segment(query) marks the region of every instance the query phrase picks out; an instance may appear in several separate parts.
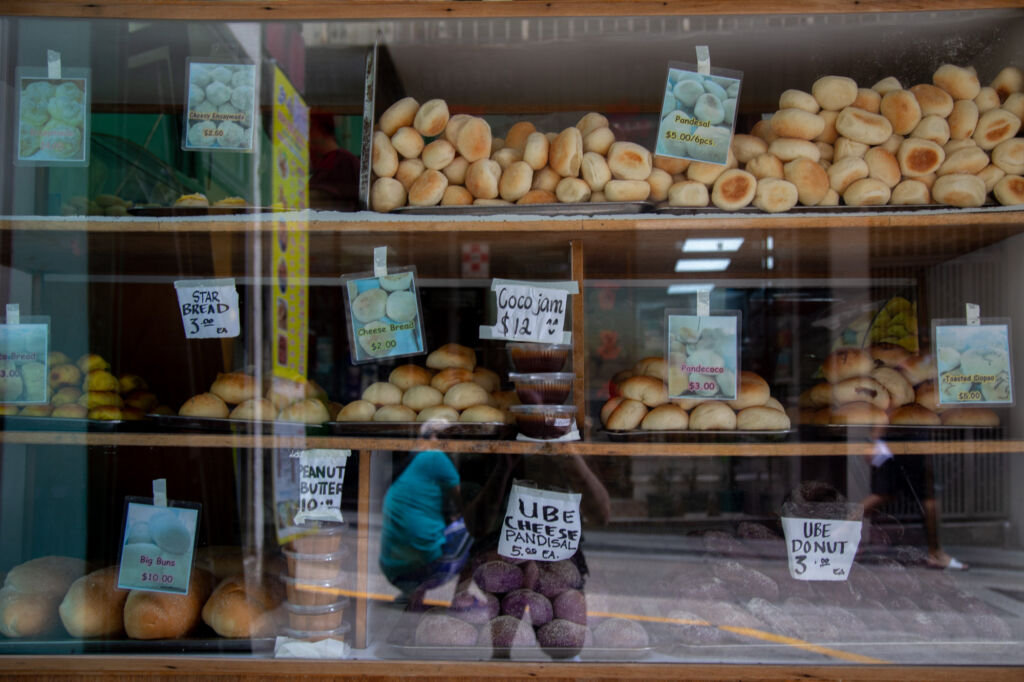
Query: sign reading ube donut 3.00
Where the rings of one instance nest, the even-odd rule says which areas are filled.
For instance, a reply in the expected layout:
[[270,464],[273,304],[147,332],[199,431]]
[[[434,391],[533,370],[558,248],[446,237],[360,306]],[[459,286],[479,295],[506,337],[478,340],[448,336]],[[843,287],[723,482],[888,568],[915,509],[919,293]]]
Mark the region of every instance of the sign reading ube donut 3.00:
[[734,126],[742,76],[742,72],[711,68],[707,74],[700,73],[697,67],[685,64],[670,63],[666,80],[655,154],[664,156],[723,165],[727,163]]

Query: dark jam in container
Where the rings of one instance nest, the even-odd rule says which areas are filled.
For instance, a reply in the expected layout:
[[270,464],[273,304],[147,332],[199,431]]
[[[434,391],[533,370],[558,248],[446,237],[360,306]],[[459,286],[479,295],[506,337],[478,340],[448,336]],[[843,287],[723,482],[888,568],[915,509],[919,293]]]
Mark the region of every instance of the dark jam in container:
[[572,405],[521,405],[509,407],[516,419],[519,430],[527,437],[546,440],[559,438],[569,433],[573,425],[576,408]]
[[508,376],[513,383],[521,403],[531,405],[560,405],[565,403],[572,389],[574,375],[570,373],[554,373],[517,374],[513,373]]
[[564,367],[568,358],[571,348],[570,344],[553,344],[527,343],[508,343],[508,351],[512,365],[516,372],[525,373],[535,373],[560,372]]

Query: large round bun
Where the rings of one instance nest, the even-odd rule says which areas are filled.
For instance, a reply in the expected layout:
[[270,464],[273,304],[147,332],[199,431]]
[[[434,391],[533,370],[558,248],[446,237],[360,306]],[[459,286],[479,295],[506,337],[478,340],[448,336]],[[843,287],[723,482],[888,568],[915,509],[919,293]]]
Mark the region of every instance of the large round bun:
[[914,389],[899,371],[891,367],[882,366],[872,371],[871,378],[883,386],[889,395],[889,408],[898,407],[913,402],[915,397]]
[[825,359],[822,365],[822,371],[827,381],[834,384],[848,378],[860,376],[868,376],[874,368],[875,364],[869,352],[856,348],[841,348],[829,354]]
[[415,422],[417,416],[414,410],[402,405],[386,405],[377,409],[372,418],[372,421],[379,422]]
[[396,367],[389,375],[388,381],[404,391],[414,386],[423,385],[429,385],[432,377],[433,373],[426,369],[413,364],[407,364]]
[[926,408],[916,403],[912,403],[900,406],[891,411],[889,418],[891,424],[898,425],[908,425],[937,426],[942,423],[940,418],[937,414]]
[[450,406],[442,405],[430,407],[420,411],[416,418],[416,422],[437,421],[454,422],[459,421],[459,412]]
[[690,415],[690,429],[695,430],[735,430],[737,426],[737,420],[736,413],[724,403],[716,401],[707,401],[694,408]]
[[476,405],[488,404],[490,401],[490,394],[481,386],[474,382],[470,381],[457,384],[448,389],[444,396],[444,404],[459,410],[463,410]]
[[600,411],[600,420],[603,425],[606,425],[609,417],[612,413],[625,399],[623,396],[616,396],[609,399],[602,407]]
[[389,136],[393,135],[400,127],[412,125],[419,107],[418,101],[411,97],[406,97],[392,104],[380,117],[378,125],[379,129],[385,134]]
[[474,350],[458,344],[450,343],[442,346],[429,354],[426,361],[427,367],[440,370],[450,368],[462,368],[472,371],[476,365],[476,356]]
[[251,399],[260,397],[261,388],[255,377],[241,372],[233,372],[231,373],[218,373],[217,377],[211,386],[210,392],[218,396],[226,403],[236,405]]
[[771,398],[769,384],[761,377],[755,373],[743,370],[740,374],[736,399],[725,403],[731,408],[738,411],[755,406],[763,406]]
[[371,421],[378,407],[374,403],[364,400],[356,400],[345,405],[336,415],[336,420],[342,422],[366,422]]
[[229,414],[229,409],[226,403],[219,397],[212,393],[202,393],[188,399],[180,408],[178,414],[181,416],[202,417],[219,418],[227,418]]
[[278,420],[289,422],[298,422],[308,424],[321,424],[330,420],[330,416],[326,407],[321,401],[313,398],[309,398],[292,404],[284,408],[278,415]]
[[442,393],[446,393],[452,386],[461,383],[474,381],[474,373],[468,369],[451,367],[440,371],[430,380],[430,385]]
[[739,411],[736,418],[736,429],[741,430],[786,430],[790,428],[790,418],[782,411],[766,406],[752,406]]
[[242,402],[230,412],[229,418],[234,419],[260,421],[264,421],[273,420],[277,414],[277,409],[271,401],[267,399],[257,397]]
[[667,378],[667,367],[664,358],[660,356],[651,356],[643,358],[635,364],[632,371],[634,375],[654,377],[663,381]]
[[888,417],[885,411],[867,402],[853,402],[835,408],[831,410],[829,423],[841,425],[883,425],[888,424]]
[[497,408],[487,405],[476,405],[464,410],[459,417],[458,421],[462,422],[479,423],[503,423],[506,421],[504,412]]
[[387,382],[375,382],[366,388],[362,394],[362,400],[372,403],[377,406],[401,404],[403,392],[399,387]]
[[482,386],[487,392],[492,393],[500,388],[500,378],[497,373],[489,369],[481,367],[477,367],[472,374],[472,381]]
[[649,407],[655,407],[668,403],[667,388],[662,380],[647,376],[633,376],[623,381],[620,387],[621,394],[626,398],[638,401]]
[[882,410],[888,409],[890,402],[889,394],[882,384],[872,378],[863,376],[857,376],[842,380],[833,386],[833,403],[839,405],[861,402],[869,403]]
[[443,132],[450,118],[449,111],[447,104],[443,99],[433,99],[425,102],[418,108],[413,120],[413,126],[423,137],[435,137]]
[[937,374],[937,369],[932,355],[911,355],[901,362],[897,367],[912,386],[916,386],[927,380],[936,378]]
[[606,427],[610,430],[632,430],[637,429],[648,412],[647,407],[640,401],[629,399],[623,399],[607,418]]
[[404,393],[402,397],[402,404],[418,412],[424,409],[442,404],[444,395],[440,391],[433,387],[428,385],[418,385],[409,388]]
[[641,422],[640,427],[641,430],[684,430],[688,427],[689,419],[687,413],[677,406],[670,404],[665,404],[657,407],[648,412]]

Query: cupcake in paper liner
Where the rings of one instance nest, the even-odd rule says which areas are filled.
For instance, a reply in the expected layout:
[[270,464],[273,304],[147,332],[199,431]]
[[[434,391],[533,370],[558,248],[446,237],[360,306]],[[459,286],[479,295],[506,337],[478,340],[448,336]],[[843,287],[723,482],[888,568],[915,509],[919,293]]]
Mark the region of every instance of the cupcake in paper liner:
[[57,96],[50,100],[47,107],[50,115],[53,120],[59,121],[75,127],[81,127],[84,116],[84,108],[81,101],[65,97]]
[[80,157],[82,153],[82,132],[79,128],[52,119],[43,128],[41,135],[41,148],[56,158],[65,159]]
[[217,124],[209,120],[203,120],[190,127],[187,137],[189,146],[194,147],[210,147],[215,146],[217,139],[214,133],[217,129]]

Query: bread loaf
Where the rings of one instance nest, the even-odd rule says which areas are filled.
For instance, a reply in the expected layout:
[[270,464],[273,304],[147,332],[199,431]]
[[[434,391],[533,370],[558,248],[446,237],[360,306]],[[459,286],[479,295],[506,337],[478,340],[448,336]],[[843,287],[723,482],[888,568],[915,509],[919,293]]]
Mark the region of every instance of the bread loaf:
[[119,566],[115,565],[92,572],[79,578],[71,585],[59,606],[60,619],[68,633],[73,637],[79,638],[102,637],[115,637],[124,631],[123,613],[129,590],[117,589]]
[[400,128],[404,126],[410,126],[414,123],[415,116],[419,108],[419,102],[414,98],[410,97],[406,97],[392,104],[380,117],[378,125],[379,129],[386,135],[390,137]]
[[812,113],[802,108],[784,108],[776,112],[770,120],[770,127],[775,137],[792,138],[807,140],[813,140],[824,132],[826,124],[824,119],[816,113]]
[[413,120],[413,128],[424,137],[434,137],[442,133],[449,122],[450,117],[447,103],[442,99],[433,99],[425,102],[418,108]]
[[477,117],[469,117],[459,125],[454,144],[460,155],[464,157],[470,163],[483,159],[487,159],[491,154],[492,134],[489,125],[484,119]]
[[174,594],[134,590],[129,593],[124,606],[124,624],[127,635],[133,639],[173,639],[183,637],[193,630],[200,620],[201,610],[211,592],[213,579],[210,573],[193,567],[191,574],[188,594]]
[[581,131],[575,127],[570,127],[562,131],[551,144],[549,150],[549,163],[551,168],[562,177],[578,177],[583,155]]
[[275,628],[274,610],[281,604],[284,595],[282,585],[276,580],[266,577],[263,582],[247,581],[243,575],[227,577],[219,583],[203,607],[201,613],[202,620],[220,636],[230,638],[255,637],[266,637],[274,634]]
[[44,556],[17,565],[8,572],[0,593],[0,634],[13,638],[40,637],[51,634],[60,627],[58,608],[60,603],[71,584],[88,570],[86,563],[78,558],[59,556]]

